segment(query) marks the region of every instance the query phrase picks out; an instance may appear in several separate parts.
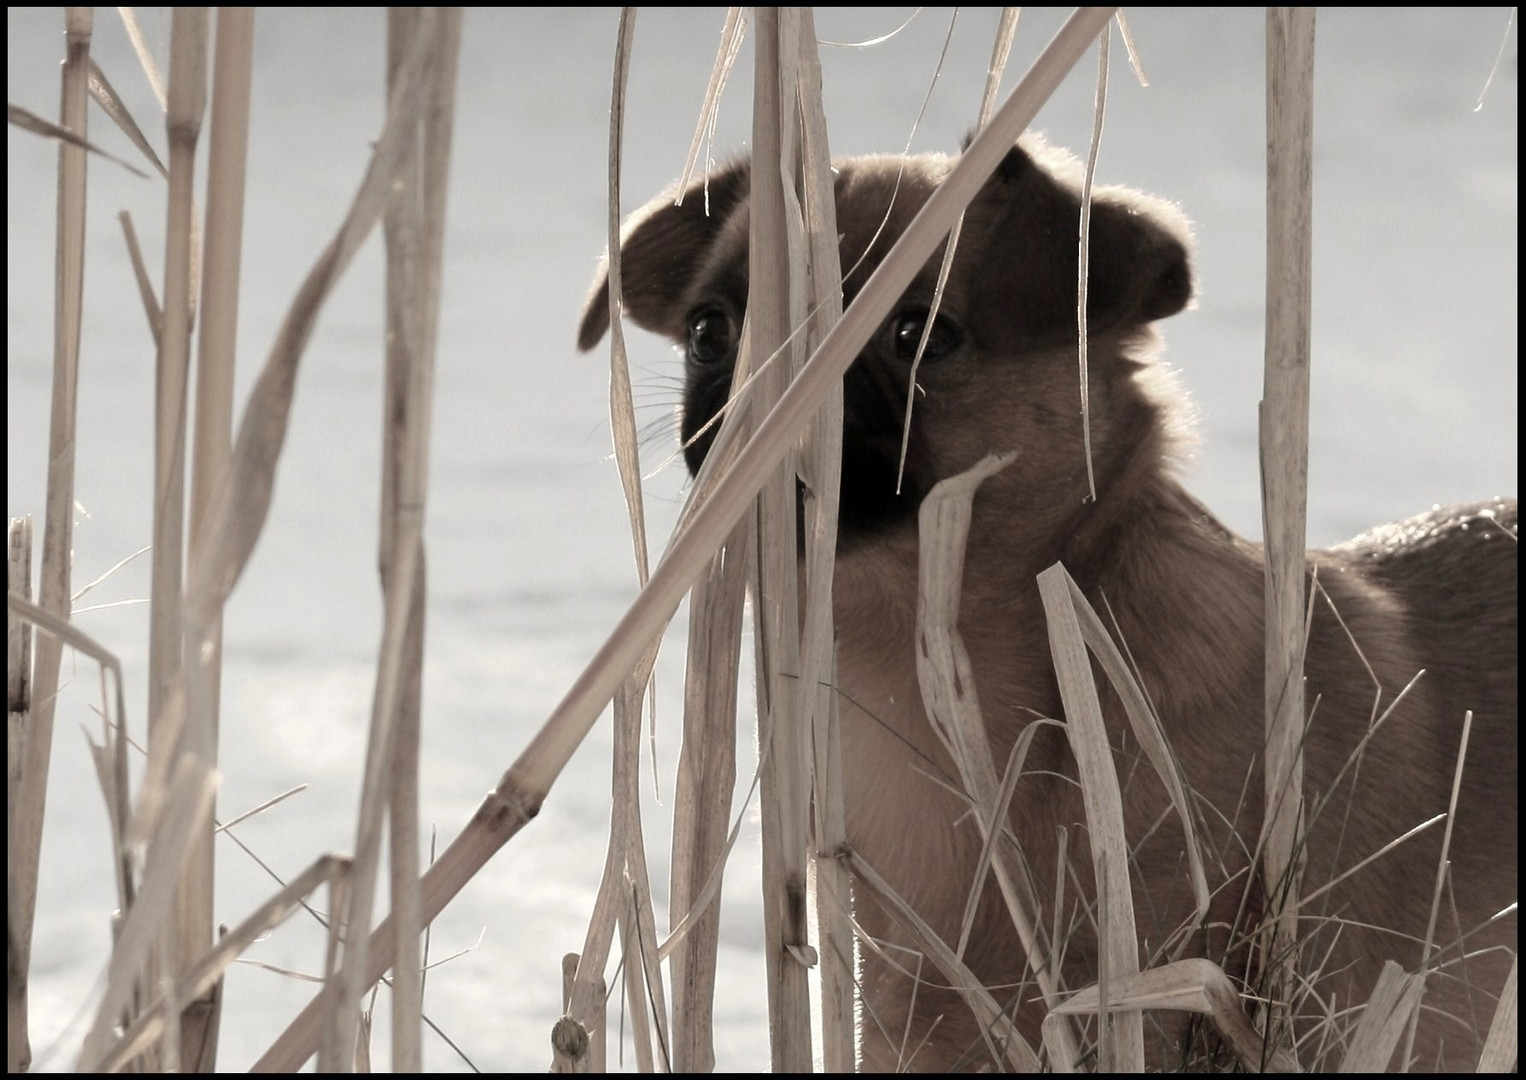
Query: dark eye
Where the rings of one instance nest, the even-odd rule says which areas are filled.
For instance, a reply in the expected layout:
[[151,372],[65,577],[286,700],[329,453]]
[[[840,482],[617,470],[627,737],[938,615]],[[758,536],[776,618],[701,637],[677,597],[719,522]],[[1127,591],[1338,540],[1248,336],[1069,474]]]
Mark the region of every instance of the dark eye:
[[687,326],[686,356],[689,361],[706,365],[729,359],[735,347],[735,335],[731,318],[718,307],[702,307],[689,316]]
[[[906,309],[894,316],[890,324],[891,345],[898,360],[908,363],[913,363],[927,323],[928,309],[920,307]],[[923,361],[937,361],[950,355],[963,344],[963,335],[957,324],[940,312],[934,321],[923,355]]]

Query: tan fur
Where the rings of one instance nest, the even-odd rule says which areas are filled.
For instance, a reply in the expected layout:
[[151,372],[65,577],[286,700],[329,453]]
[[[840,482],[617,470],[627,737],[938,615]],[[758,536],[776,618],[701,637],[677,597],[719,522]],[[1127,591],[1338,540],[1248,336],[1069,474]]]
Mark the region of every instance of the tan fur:
[[[926,775],[956,775],[924,716],[913,654],[917,593],[916,505],[934,483],[997,451],[1018,450],[1017,462],[980,488],[968,548],[960,621],[996,761],[1004,761],[1019,732],[1038,716],[1062,719],[1034,575],[1061,560],[1100,611],[1110,609],[1197,801],[1215,897],[1209,928],[1190,949],[1254,979],[1231,923],[1254,924],[1262,905],[1248,868],[1261,821],[1263,566],[1261,549],[1230,533],[1181,487],[1170,469],[1182,406],[1152,358],[1153,323],[1190,301],[1189,244],[1184,219],[1167,204],[1120,189],[1100,189],[1093,211],[1090,328],[1092,435],[1099,498],[1087,502],[1074,351],[1077,199],[1070,157],[1025,139],[971,206],[943,307],[955,346],[922,365],[904,498],[883,489],[885,446],[897,441],[908,376],[895,342],[899,320],[926,308],[939,261],[932,260],[846,378],[844,505],[835,587],[849,839],[948,941],[955,941],[980,842],[960,803]],[[1416,1051],[1417,1067],[1472,1067],[1517,940],[1514,916],[1455,942],[1516,899],[1516,508],[1513,500],[1435,511],[1308,557],[1321,587],[1307,651],[1306,791],[1311,807],[1330,797],[1309,831],[1306,893],[1446,806],[1465,709],[1476,714],[1452,846],[1452,889],[1443,907]],[[683,431],[691,435],[724,401],[730,363],[709,356],[740,323],[746,300],[746,169],[735,165],[711,178],[709,217],[696,190],[676,210],[667,195],[633,217],[622,244],[627,310],[638,323],[690,345]],[[1304,970],[1324,970],[1302,1010],[1307,1018],[1366,999],[1383,958],[1418,966],[1442,837],[1437,827],[1353,876],[1306,912]],[[1136,765],[1120,704],[1108,694],[1103,702],[1123,778],[1142,960],[1149,963],[1191,910],[1181,835],[1154,774]],[[948,159],[932,156],[844,161],[836,185],[847,302],[948,170]],[[1063,734],[1049,726],[1037,733],[1009,820],[1042,896],[1051,895],[1061,828],[1083,884],[1090,889],[1080,795]],[[921,987],[906,1042],[916,1069],[976,1068],[990,1063],[974,1019],[953,993]],[[863,1066],[895,1067],[913,998],[909,978],[871,955],[863,964]],[[1002,1001],[1024,980],[1023,955],[993,887],[986,889],[967,961]],[[1068,904],[1064,985],[1074,989],[1095,981],[1095,933]],[[1342,772],[1372,720],[1422,668],[1426,671],[1352,768]],[[601,271],[580,329],[579,344],[589,349],[608,326]],[[1156,1065],[1180,1065],[1180,1023],[1148,1026]],[[1042,1012],[1029,981],[1016,1015],[1035,1045]],[[900,941],[889,918],[861,903],[858,919],[875,936]],[[695,468],[709,443],[703,438],[688,453]]]

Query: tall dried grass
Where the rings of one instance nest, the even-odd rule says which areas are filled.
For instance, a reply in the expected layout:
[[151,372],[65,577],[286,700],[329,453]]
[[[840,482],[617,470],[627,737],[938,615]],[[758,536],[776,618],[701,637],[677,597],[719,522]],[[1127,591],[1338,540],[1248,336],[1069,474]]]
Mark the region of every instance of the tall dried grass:
[[[744,594],[754,597],[766,931],[773,1068],[808,1071],[816,1054],[810,969],[819,968],[821,1060],[833,1072],[853,1067],[855,947],[849,892],[877,899],[982,1020],[992,1063],[1009,1068],[1144,1067],[1141,1012],[1160,1008],[1208,1015],[1242,1066],[1298,1067],[1278,1015],[1248,1021],[1239,992],[1213,963],[1180,959],[1187,931],[1163,964],[1141,971],[1115,765],[1097,703],[1093,658],[1126,707],[1133,732],[1168,791],[1186,837],[1187,876],[1201,923],[1209,897],[1189,799],[1162,732],[1124,657],[1061,566],[1039,579],[1086,805],[1095,899],[1100,968],[1094,988],[1062,987],[1053,976],[1066,944],[1058,910],[1046,929],[1029,875],[1000,840],[1026,741],[1000,769],[986,744],[955,615],[972,492],[1001,460],[946,483],[924,505],[921,684],[986,844],[981,865],[995,876],[1049,1010],[1041,1048],[1022,1039],[1003,1001],[962,963],[970,919],[958,943],[943,942],[845,840],[835,708],[831,586],[841,434],[841,376],[921,266],[959,225],[963,210],[1060,81],[1114,18],[1107,8],[1078,10],[999,109],[992,104],[1016,14],[1000,30],[977,134],[951,174],[844,312],[814,23],[809,9],[757,9],[753,144],[752,299],[732,404],[669,547],[650,571],[630,384],[619,323],[619,219],[623,92],[636,14],[627,8],[618,31],[610,138],[611,419],[642,591],[549,718],[444,854],[421,875],[415,860],[425,585],[423,528],[459,9],[398,11],[389,24],[387,117],[367,173],[342,224],[292,302],[233,435],[232,366],[249,102],[251,15],[226,9],[217,15],[207,207],[199,224],[191,181],[206,93],[206,13],[176,13],[167,96],[169,237],[161,304],[143,289],[159,350],[149,764],[135,796],[129,791],[120,665],[68,621],[74,395],[79,334],[86,148],[61,145],[54,409],[39,603],[30,603],[29,528],[13,528],[8,610],[10,911],[9,1065],[26,1067],[26,986],[55,687],[64,644],[96,659],[116,681],[96,759],[110,808],[122,914],[106,985],[79,1063],[82,1068],[210,1068],[215,1061],[222,973],[242,949],[324,884],[332,893],[324,987],[256,1064],[262,1070],[353,1067],[366,990],[393,971],[393,1067],[420,1069],[421,932],[533,815],[607,703],[615,703],[614,807],[606,870],[583,949],[565,967],[564,1018],[551,1035],[558,1070],[603,1068],[607,957],[618,929],[640,1068],[711,1068],[720,875],[737,832],[715,808],[730,805]],[[304,348],[325,298],[378,220],[388,253],[386,407],[380,563],[386,612],[352,859],[326,854],[213,943],[210,850],[214,818],[222,611],[264,525]],[[1254,841],[1285,900],[1261,955],[1280,959],[1271,996],[1288,1001],[1297,981],[1299,779],[1306,449],[1312,16],[1278,9],[1268,16],[1270,131],[1267,399],[1263,419],[1268,561],[1267,832]],[[666,935],[658,936],[637,800],[641,712],[660,635],[686,593],[690,596],[689,657]],[[1340,1062],[1347,1069],[1383,1068],[1417,1014],[1423,981],[1385,972]],[[68,9],[62,126],[82,139],[91,24],[88,10]],[[1515,1063],[1514,968],[1485,1050],[1485,1067]],[[740,43],[745,20],[734,9],[723,33],[696,153]],[[372,929],[383,831],[391,854],[391,912]],[[196,352],[195,431],[187,432],[192,351]],[[806,480],[805,523],[797,529],[796,475]],[[186,438],[194,442],[186,503]],[[188,514],[189,560],[179,556]]]

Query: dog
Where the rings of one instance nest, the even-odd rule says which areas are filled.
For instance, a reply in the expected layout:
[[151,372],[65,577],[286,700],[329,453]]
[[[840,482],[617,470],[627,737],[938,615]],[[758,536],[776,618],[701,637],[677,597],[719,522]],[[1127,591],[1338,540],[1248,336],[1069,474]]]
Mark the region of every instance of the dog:
[[[1220,524],[1177,480],[1186,409],[1159,361],[1156,324],[1193,299],[1190,229],[1175,206],[1124,188],[1097,188],[1091,203],[1088,296],[1091,497],[1079,404],[1076,337],[1080,166],[1070,154],[1025,135],[970,204],[941,305],[931,314],[941,253],[929,261],[844,377],[843,466],[834,588],[848,841],[947,942],[956,942],[982,844],[965,802],[930,777],[958,775],[924,713],[914,653],[918,587],[918,508],[932,487],[996,452],[1017,451],[1016,462],[983,483],[974,500],[959,616],[994,761],[1005,762],[1022,729],[1042,717],[1064,719],[1034,575],[1061,562],[1127,648],[1192,795],[1214,900],[1191,948],[1242,980],[1256,977],[1245,935],[1266,909],[1255,862],[1263,811],[1264,553]],[[1307,557],[1316,590],[1306,648],[1305,896],[1447,806],[1465,711],[1474,712],[1450,849],[1450,887],[1442,904],[1413,1058],[1418,1067],[1474,1068],[1516,945],[1515,917],[1493,918],[1516,900],[1516,504],[1502,499],[1428,512]],[[681,427],[688,469],[696,473],[715,436],[710,422],[728,399],[747,300],[749,166],[740,161],[695,182],[679,206],[670,190],[630,218],[621,241],[624,310],[639,326],[674,340],[686,355]],[[1317,973],[1296,1004],[1305,1064],[1320,1065],[1311,1044],[1340,1045],[1386,958],[1419,968],[1443,838],[1433,827],[1340,881],[1301,913],[1302,971]],[[896,923],[870,901],[855,901],[858,924],[892,949],[862,949],[860,1051],[864,1069],[962,1070],[993,1066],[976,1016],[924,966],[916,987]],[[1096,982],[1098,943],[1085,905],[1050,911],[1062,828],[1073,853],[1087,849],[1076,769],[1063,732],[1048,723],[1035,733],[1007,820],[1045,907],[1037,921],[1068,926],[1059,972],[1068,990]],[[837,163],[834,184],[846,304],[953,166],[950,157],[855,158]],[[1118,749],[1142,965],[1151,962],[1193,911],[1179,824],[1150,769],[1129,772],[1136,750]],[[988,882],[964,959],[1037,1047],[1044,1008],[1000,897]],[[1189,1026],[1161,1014],[1145,1026],[1158,1067],[1201,1065]],[[608,329],[607,282],[601,268],[582,318],[577,344],[590,350]],[[930,319],[903,473],[896,482],[913,358]],[[1122,704],[1101,679],[1104,715],[1115,749],[1128,742]],[[1089,858],[1080,857],[1073,877],[1090,889]]]

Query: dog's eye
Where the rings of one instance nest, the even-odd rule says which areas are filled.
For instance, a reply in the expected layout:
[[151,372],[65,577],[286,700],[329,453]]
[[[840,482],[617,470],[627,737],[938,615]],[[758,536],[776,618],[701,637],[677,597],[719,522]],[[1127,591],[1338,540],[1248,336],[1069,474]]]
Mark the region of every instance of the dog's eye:
[[[916,307],[907,309],[894,316],[890,325],[892,347],[897,358],[909,364],[914,360],[925,329],[929,312],[926,308]],[[951,354],[963,344],[963,335],[957,324],[941,313],[935,319],[923,353],[923,361],[937,361]]]
[[732,321],[726,313],[717,307],[705,307],[697,310],[689,316],[686,349],[687,360],[700,364],[709,364],[729,359],[735,346],[735,337]]

